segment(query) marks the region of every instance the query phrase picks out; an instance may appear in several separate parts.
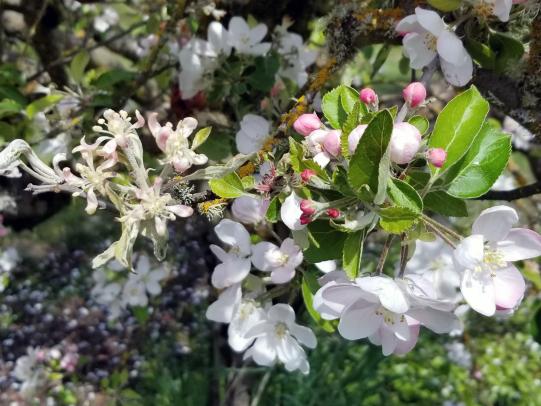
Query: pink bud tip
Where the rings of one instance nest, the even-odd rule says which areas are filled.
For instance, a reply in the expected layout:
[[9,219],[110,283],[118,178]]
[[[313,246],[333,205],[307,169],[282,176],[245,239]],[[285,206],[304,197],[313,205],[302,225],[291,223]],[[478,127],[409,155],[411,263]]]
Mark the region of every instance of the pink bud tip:
[[311,216],[310,215],[302,214],[300,217],[300,221],[301,225],[305,225],[310,223],[312,220]]
[[312,132],[318,129],[320,129],[322,124],[317,114],[313,113],[311,114],[303,114],[297,118],[293,125],[296,132],[306,137]]
[[332,218],[336,218],[340,216],[340,211],[338,209],[334,208],[328,208],[326,212],[329,217]]
[[373,89],[369,88],[363,88],[360,92],[359,96],[361,101],[366,104],[370,105],[374,105],[378,103],[378,97],[376,93]]
[[302,171],[300,175],[303,182],[308,183],[311,177],[316,175],[316,171],[310,169],[306,169]]
[[300,208],[304,215],[310,216],[316,212],[316,210],[313,206],[313,205],[312,201],[304,199],[300,203]]
[[434,166],[438,168],[441,168],[444,164],[446,160],[447,156],[447,154],[445,150],[441,148],[431,148],[433,149],[429,149],[426,153],[426,157],[430,163]]
[[425,101],[427,93],[425,87],[422,83],[418,82],[413,82],[406,86],[403,90],[402,94],[405,101],[408,105],[412,107],[416,107],[420,105]]

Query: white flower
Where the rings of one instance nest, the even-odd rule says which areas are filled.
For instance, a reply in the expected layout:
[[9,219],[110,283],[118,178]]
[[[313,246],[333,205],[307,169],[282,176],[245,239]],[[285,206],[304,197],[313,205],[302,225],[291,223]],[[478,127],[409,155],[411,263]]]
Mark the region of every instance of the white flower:
[[303,255],[301,249],[295,243],[293,239],[287,237],[279,247],[272,243],[263,241],[252,247],[252,262],[256,268],[262,271],[271,272],[271,279],[273,283],[278,284],[285,283],[291,280],[295,275],[295,269],[303,262]]
[[260,55],[265,55],[270,49],[272,43],[265,42],[261,42],[267,33],[267,28],[265,24],[259,24],[252,28],[250,28],[245,20],[241,17],[236,16],[231,18],[228,28],[229,32],[229,43],[239,54]]
[[525,289],[524,278],[518,269],[509,262],[533,258],[541,255],[541,236],[535,232],[527,229],[517,228],[511,228],[518,220],[518,216],[515,210],[506,206],[495,206],[482,212],[473,224],[472,235],[462,240],[455,250],[454,255],[456,266],[462,272],[461,289],[465,299],[474,310],[486,316],[493,316],[497,310],[512,309],[516,307],[522,299]]
[[464,86],[472,79],[473,62],[460,40],[446,25],[436,12],[416,7],[414,15],[407,16],[398,23],[396,30],[405,34],[403,39],[404,53],[410,60],[410,67],[414,69],[420,69],[428,65],[439,54],[442,72],[448,82],[456,86]]
[[269,137],[270,127],[270,122],[263,117],[253,114],[247,114],[241,119],[240,128],[236,135],[236,145],[239,152],[243,154],[249,154],[260,151]]
[[321,272],[325,273],[329,273],[333,271],[337,270],[337,261],[335,260],[329,260],[320,262],[314,264]]
[[509,21],[510,12],[513,4],[513,0],[473,0],[473,6],[476,12],[482,17],[486,18],[492,15],[496,16],[500,21],[505,22]]
[[249,196],[242,196],[235,199],[231,208],[233,216],[242,223],[256,225],[264,221],[267,210],[270,202],[269,199],[257,198]]
[[107,275],[102,269],[94,271],[93,276],[95,284],[91,291],[91,295],[96,301],[98,303],[107,307],[108,314],[110,319],[117,319],[125,308],[125,304],[122,299],[122,284],[115,282],[109,282]]
[[215,254],[222,263],[216,266],[213,272],[211,279],[212,285],[219,289],[225,288],[242,281],[249,274],[251,267],[251,262],[249,257],[251,253],[251,246],[250,235],[243,225],[228,219],[222,219],[215,228],[215,233],[221,241],[231,247],[228,252],[224,251],[221,247],[214,245],[210,246],[211,251]]
[[281,207],[281,211],[280,212],[282,221],[286,226],[292,230],[299,230],[304,229],[306,225],[301,224],[300,218],[303,213],[300,208],[300,204],[302,199],[297,196],[294,191],[284,200],[284,201]]
[[103,10],[103,14],[95,18],[93,24],[93,25],[97,32],[103,33],[109,29],[110,27],[115,25],[118,23],[119,17],[118,13],[111,7],[107,7]]
[[305,139],[306,145],[309,151],[313,155],[313,159],[320,167],[325,168],[333,158],[335,158],[341,154],[340,138],[341,130],[327,130],[319,129],[310,133]]
[[0,255],[0,273],[4,272],[7,273],[13,271],[21,259],[17,250],[15,247],[9,247],[3,251]]
[[246,338],[245,335],[251,328],[265,318],[265,312],[261,306],[254,300],[248,296],[243,299],[240,283],[231,286],[223,291],[216,302],[212,303],[208,308],[205,316],[210,320],[223,323],[229,323],[228,332],[228,343],[233,350],[239,352],[246,350],[253,342],[255,338]]
[[291,306],[284,304],[276,304],[267,311],[266,319],[253,326],[244,336],[249,339],[256,338],[254,345],[245,352],[244,359],[251,358],[259,365],[268,366],[273,365],[277,359],[284,364],[286,369],[290,371],[298,369],[304,374],[308,374],[309,370],[309,365],[307,361],[305,352],[299,344],[300,343],[309,348],[315,348],[317,344],[316,338],[313,332],[309,328],[295,324],[295,313]]
[[150,261],[147,255],[141,255],[138,260],[135,273],[130,273],[129,278],[123,289],[122,296],[122,302],[131,306],[146,306],[148,303],[148,298],[147,293],[152,296],[158,296],[161,292],[161,288],[160,281],[164,279],[167,275],[167,271],[162,267],[155,269],[151,269]]
[[287,65],[285,68],[281,67],[279,73],[280,76],[288,78],[297,83],[300,88],[306,83],[308,76],[306,69],[315,62],[317,55],[317,51],[312,51],[304,46],[302,37],[297,33],[284,32],[280,37],[278,52],[283,56]]
[[30,397],[44,385],[46,384],[46,373],[44,366],[41,362],[43,360],[44,354],[42,350],[35,348],[27,348],[27,355],[18,358],[13,372],[14,377],[22,383],[20,390],[24,396]]

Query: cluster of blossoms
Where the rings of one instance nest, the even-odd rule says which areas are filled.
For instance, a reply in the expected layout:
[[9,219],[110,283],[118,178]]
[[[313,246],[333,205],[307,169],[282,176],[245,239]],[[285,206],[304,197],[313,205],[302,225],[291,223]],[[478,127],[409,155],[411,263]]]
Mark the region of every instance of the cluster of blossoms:
[[[204,129],[196,135],[190,146],[188,139],[197,125],[197,121],[189,117],[181,120],[175,129],[170,122],[162,126],[156,121],[156,114],[150,113],[148,121],[149,128],[163,154],[161,174],[151,180],[143,159],[143,147],[137,131],[144,126],[145,120],[137,111],[135,124],[125,111],[106,110],[93,128],[100,136],[90,145],[84,136],[72,152],[81,154],[82,162],[75,163],[75,174],[70,167],[60,167],[60,163],[67,159],[65,154],[54,155],[51,167],[45,164],[24,140],[14,140],[0,154],[0,171],[17,167],[24,170],[42,183],[38,185],[30,184],[27,189],[35,193],[64,191],[87,199],[86,212],[91,215],[101,206],[112,205],[119,213],[118,221],[122,224],[122,236],[104,252],[94,259],[93,266],[98,267],[114,258],[125,267],[131,268],[131,254],[136,238],[140,234],[152,240],[156,257],[164,259],[167,239],[167,222],[179,217],[187,217],[193,214],[193,208],[188,205],[191,201],[188,196],[182,201],[163,190],[172,176],[183,174],[194,165],[201,165],[207,162],[207,156],[194,152],[207,138],[211,129]],[[130,177],[127,183],[118,170],[122,165]]]
[[287,31],[287,25],[278,26],[275,34],[276,40],[272,43],[263,41],[268,31],[267,25],[261,23],[251,28],[244,18],[239,16],[233,16],[230,20],[227,28],[217,21],[211,22],[208,27],[206,40],[195,37],[188,39],[178,52],[181,69],[179,76],[179,85],[181,93],[183,99],[191,99],[199,93],[209,87],[210,79],[214,73],[233,54],[245,57],[254,57],[267,55],[273,47],[282,58],[282,65],[277,73],[276,81],[282,78],[286,78],[301,86],[306,82],[308,77],[306,69],[316,61],[316,52],[308,50],[304,44],[301,36]]
[[[415,69],[420,69],[429,65],[437,58],[444,76],[449,83],[455,86],[464,86],[472,79],[473,69],[473,63],[472,58],[455,32],[456,26],[447,25],[437,12],[417,7],[415,13],[402,19],[396,27],[396,31],[403,36],[403,52],[410,61],[410,68]],[[483,20],[494,17],[503,22],[508,22],[512,6],[515,2],[511,0],[471,0],[471,4],[474,12]]]
[[169,272],[167,268],[163,265],[156,267],[151,266],[151,262],[149,257],[145,255],[139,255],[136,261],[134,272],[129,273],[127,277],[124,276],[123,267],[111,262],[107,269],[96,269],[93,274],[94,284],[91,293],[97,303],[106,306],[110,319],[117,319],[127,307],[147,307],[149,300],[149,296],[158,296],[162,291],[160,282],[167,278]]
[[[280,246],[264,241],[255,244],[251,243],[250,235],[243,225],[228,219],[224,219],[214,228],[218,238],[228,246],[228,252],[216,245],[211,245],[211,249],[221,262],[214,270],[211,280],[215,287],[222,290],[217,301],[210,305],[207,311],[207,318],[214,321],[229,324],[228,333],[228,342],[232,349],[238,352],[244,352],[244,359],[251,358],[259,365],[269,366],[280,360],[288,371],[299,370],[305,374],[309,372],[309,365],[306,359],[306,355],[300,344],[313,349],[317,343],[314,333],[310,329],[295,323],[295,312],[290,305],[283,303],[272,304],[271,300],[277,289],[266,291],[267,284],[281,285],[288,282],[295,276],[296,268],[303,262],[303,255],[300,247],[290,238],[285,239]],[[259,271],[270,273],[270,277],[259,277],[251,273],[252,265]]]

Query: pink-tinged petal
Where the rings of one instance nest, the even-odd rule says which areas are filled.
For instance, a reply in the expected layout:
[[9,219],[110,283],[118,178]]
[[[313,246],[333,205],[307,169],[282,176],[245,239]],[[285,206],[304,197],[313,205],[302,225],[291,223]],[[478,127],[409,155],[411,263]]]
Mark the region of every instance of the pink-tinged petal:
[[380,327],[383,322],[382,316],[376,314],[377,306],[373,305],[365,307],[359,307],[359,303],[355,303],[352,305],[347,307],[342,313],[338,327],[339,333],[345,338],[349,340],[355,340],[365,338],[372,335]]
[[137,121],[133,124],[133,128],[136,129],[141,128],[143,127],[145,123],[145,119],[144,118],[138,110],[135,111]]
[[497,0],[494,2],[493,13],[494,15],[503,22],[507,22],[509,20],[510,14],[511,9],[513,4],[513,0]]
[[466,270],[461,283],[461,291],[466,301],[472,309],[483,315],[488,316],[494,315],[496,309],[495,298],[495,289],[491,276],[477,275],[474,271]]
[[314,333],[310,328],[296,324],[294,324],[289,327],[291,334],[302,344],[309,348],[315,348],[317,345],[317,340]]
[[400,319],[395,319],[395,323],[390,326],[388,326],[393,332],[398,339],[402,341],[406,341],[409,340],[410,329],[409,326],[406,321],[404,316],[403,320],[399,315]]
[[89,188],[87,192],[87,205],[85,209],[86,213],[90,215],[94,214],[95,213],[97,208],[98,208],[98,200],[96,195],[94,192],[93,188]]
[[436,11],[427,10],[416,6],[415,12],[417,19],[418,23],[426,30],[436,37],[440,36],[445,29],[445,25],[442,19]]
[[402,355],[407,353],[412,350],[415,346],[417,342],[419,334],[420,329],[420,325],[414,325],[409,327],[410,331],[409,339],[406,341],[399,340],[397,344],[395,349],[393,353],[397,355]]
[[103,146],[102,151],[106,153],[107,155],[111,155],[116,151],[117,145],[117,144],[115,139],[111,139]]
[[521,301],[524,295],[526,285],[523,277],[519,270],[513,266],[509,266],[509,267],[496,270],[493,279],[495,294],[495,299],[496,305],[500,308],[511,309],[517,306]]
[[221,241],[232,246],[239,247],[241,255],[249,255],[251,252],[251,246],[250,235],[243,225],[228,219],[222,219],[214,229],[216,234]]
[[148,126],[152,134],[155,138],[157,137],[159,132],[162,127],[157,120],[158,113],[154,112],[148,114],[147,118]]
[[429,308],[421,308],[409,310],[408,315],[419,321],[423,325],[438,334],[448,333],[460,327],[459,321],[455,314],[451,312],[447,312]]
[[454,252],[454,260],[462,267],[466,269],[472,269],[482,263],[484,258],[484,237],[479,234],[474,234],[462,240],[457,246]]
[[340,137],[341,131],[337,130],[333,130],[328,132],[323,143],[324,148],[331,156],[338,157],[341,153],[341,146]]
[[519,219],[517,213],[513,208],[502,205],[483,210],[472,226],[472,234],[479,234],[483,235],[486,241],[497,241],[504,240],[513,225],[517,223]]
[[498,250],[504,254],[504,260],[510,262],[534,258],[541,255],[541,235],[532,230],[520,228],[515,228],[510,230],[504,240],[497,242],[496,246]]

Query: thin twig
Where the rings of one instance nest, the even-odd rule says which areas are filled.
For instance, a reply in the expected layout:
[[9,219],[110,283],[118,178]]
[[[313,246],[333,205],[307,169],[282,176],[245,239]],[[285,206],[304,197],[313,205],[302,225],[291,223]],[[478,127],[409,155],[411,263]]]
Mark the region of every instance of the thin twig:
[[384,265],[386,261],[387,256],[389,252],[390,247],[393,241],[395,236],[393,235],[389,235],[386,240],[384,244],[383,250],[380,257],[376,270],[377,275],[378,274],[382,274]]

